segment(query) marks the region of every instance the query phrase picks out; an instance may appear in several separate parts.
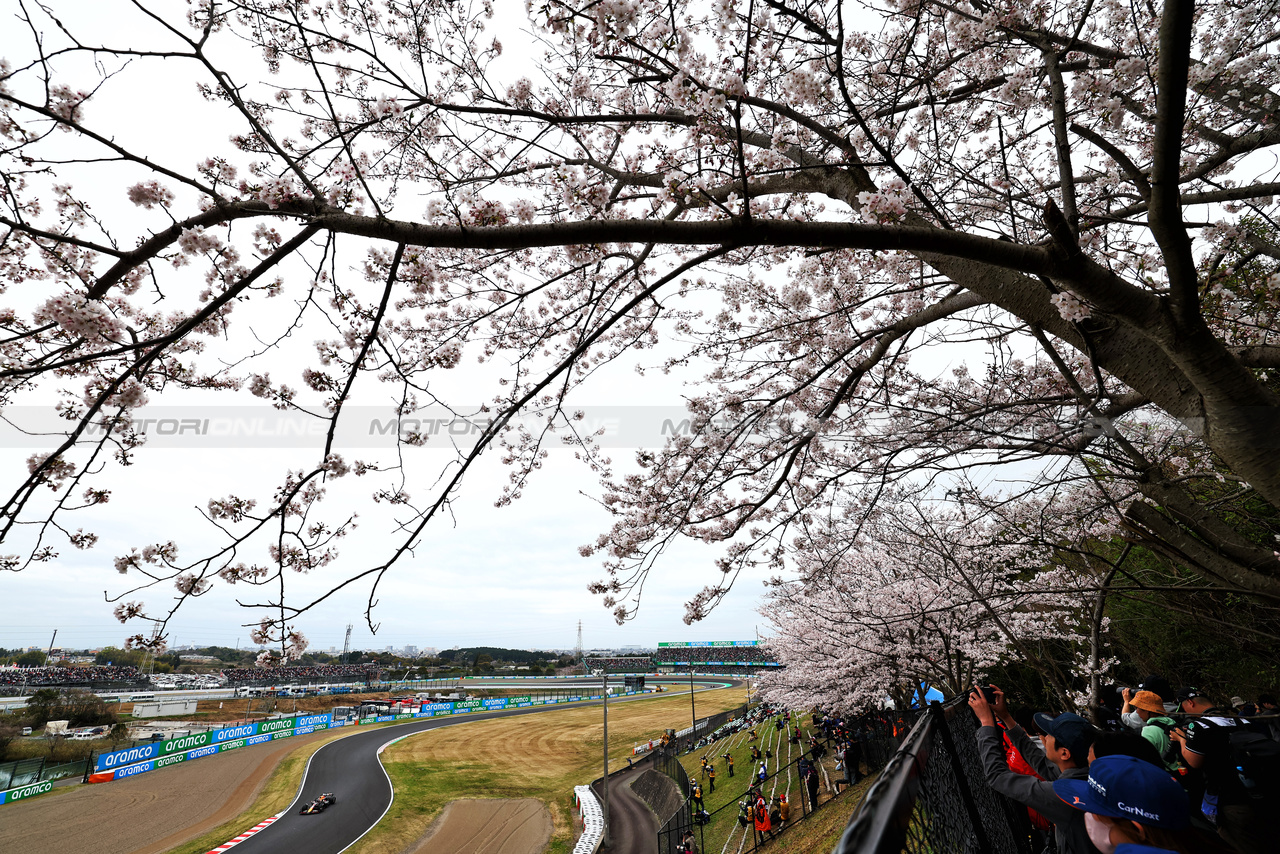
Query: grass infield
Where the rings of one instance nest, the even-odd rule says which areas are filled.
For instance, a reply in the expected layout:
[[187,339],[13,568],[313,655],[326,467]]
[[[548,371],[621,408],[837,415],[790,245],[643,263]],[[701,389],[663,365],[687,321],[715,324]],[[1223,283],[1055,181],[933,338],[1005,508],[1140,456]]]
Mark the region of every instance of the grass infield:
[[[532,716],[478,722],[419,733],[387,749],[381,758],[395,786],[395,801],[384,820],[352,849],[353,854],[398,854],[412,850],[447,803],[460,798],[537,798],[547,805],[555,828],[547,851],[551,854],[567,854],[573,847],[573,787],[593,780],[601,774],[603,731],[601,708],[597,706],[545,712]],[[624,766],[635,743],[658,737],[665,728],[687,726],[689,703],[687,689],[674,688],[657,696],[609,704],[610,769]],[[697,711],[700,717],[735,708],[745,702],[743,688],[731,688],[697,692]]]

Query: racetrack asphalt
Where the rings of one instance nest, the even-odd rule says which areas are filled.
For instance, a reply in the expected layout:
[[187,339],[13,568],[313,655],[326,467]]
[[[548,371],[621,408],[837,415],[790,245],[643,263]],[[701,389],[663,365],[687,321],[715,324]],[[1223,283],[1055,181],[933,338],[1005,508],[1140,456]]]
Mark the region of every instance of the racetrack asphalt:
[[[608,822],[610,833],[610,846],[599,849],[614,854],[658,854],[657,832],[659,827],[657,818],[650,807],[632,790],[631,784],[640,774],[654,766],[650,756],[630,767],[609,776],[609,809]],[[591,785],[598,798],[602,796],[601,781],[597,780]]]
[[[372,829],[391,806],[393,795],[390,781],[378,758],[378,748],[392,740],[442,727],[498,718],[532,714],[559,709],[598,706],[600,701],[484,713],[471,713],[464,716],[431,719],[378,728],[333,741],[316,751],[308,765],[297,797],[280,818],[256,835],[231,848],[232,854],[273,854],[277,852],[306,852],[310,854],[339,854]],[[317,815],[299,815],[302,806],[326,791],[336,795],[336,803]],[[650,694],[614,699],[613,703],[650,698]],[[727,678],[715,681],[715,686],[734,681]],[[706,690],[709,682],[699,682]]]

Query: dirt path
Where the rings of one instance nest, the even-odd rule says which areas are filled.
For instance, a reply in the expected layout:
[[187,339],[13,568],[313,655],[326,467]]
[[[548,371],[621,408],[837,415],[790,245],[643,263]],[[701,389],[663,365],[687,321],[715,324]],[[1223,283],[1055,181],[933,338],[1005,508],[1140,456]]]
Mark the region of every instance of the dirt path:
[[545,805],[537,798],[495,800],[459,800],[448,804],[421,841],[408,854],[541,854],[553,834],[551,816]]
[[121,781],[80,787],[69,793],[6,806],[0,826],[0,851],[20,851],[26,854],[64,854],[69,851],[91,851],[98,854],[157,854],[210,830],[231,819],[250,806],[259,790],[285,755],[299,747],[332,734],[325,732],[243,748],[230,753],[154,771]]

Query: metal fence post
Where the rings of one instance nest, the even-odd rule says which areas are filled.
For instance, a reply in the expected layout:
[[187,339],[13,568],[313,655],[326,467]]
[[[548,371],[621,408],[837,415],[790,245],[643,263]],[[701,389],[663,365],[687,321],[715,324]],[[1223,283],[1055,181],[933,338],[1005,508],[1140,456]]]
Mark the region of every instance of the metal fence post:
[[958,785],[959,793],[970,819],[973,831],[978,843],[977,851],[992,851],[991,845],[969,786],[969,781],[959,760],[954,741],[941,706],[937,701],[930,702],[929,713],[938,729],[940,738]]

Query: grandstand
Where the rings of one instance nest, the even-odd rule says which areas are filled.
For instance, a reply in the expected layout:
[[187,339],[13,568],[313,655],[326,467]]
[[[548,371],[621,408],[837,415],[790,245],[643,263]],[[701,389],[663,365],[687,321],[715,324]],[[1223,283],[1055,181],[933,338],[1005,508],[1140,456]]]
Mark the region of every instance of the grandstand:
[[223,669],[221,673],[228,685],[239,686],[266,686],[280,684],[296,685],[335,682],[350,682],[367,683],[378,678],[378,666],[371,664],[350,665],[305,665]]
[[136,689],[147,685],[147,679],[133,666],[101,666],[93,665],[72,667],[57,666],[13,667],[0,667],[0,695],[16,695],[43,688],[81,688],[96,691],[114,691]]
[[655,654],[639,656],[593,657],[584,660],[588,671],[603,667],[611,674],[687,673],[691,663],[697,673],[747,676],[766,669],[781,667],[760,641],[728,641],[724,642],[661,642]]
[[665,642],[659,643],[657,652],[650,657],[655,671],[661,673],[674,673],[687,672],[691,666],[695,672],[704,673],[745,676],[783,666],[773,656],[761,641],[715,641]]
[[609,674],[646,674],[655,672],[654,666],[650,656],[607,657],[593,657],[584,659],[588,672],[603,666]]

